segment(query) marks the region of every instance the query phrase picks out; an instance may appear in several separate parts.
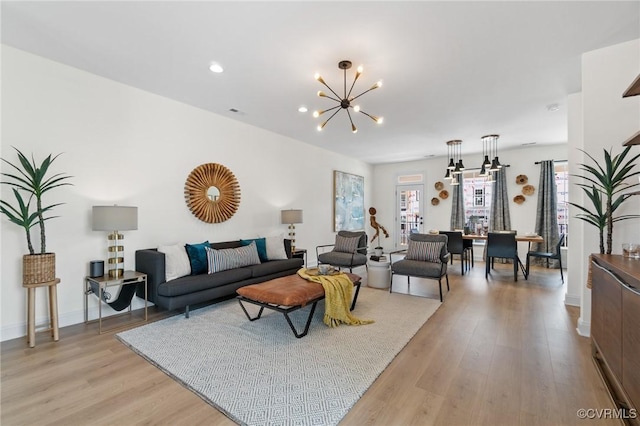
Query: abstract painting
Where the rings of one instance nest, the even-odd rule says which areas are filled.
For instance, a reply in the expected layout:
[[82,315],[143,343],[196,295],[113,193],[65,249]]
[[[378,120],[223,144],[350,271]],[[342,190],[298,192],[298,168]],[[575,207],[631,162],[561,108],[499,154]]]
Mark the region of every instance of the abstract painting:
[[334,170],[334,232],[342,230],[355,231],[364,230],[365,226],[364,191],[364,177]]

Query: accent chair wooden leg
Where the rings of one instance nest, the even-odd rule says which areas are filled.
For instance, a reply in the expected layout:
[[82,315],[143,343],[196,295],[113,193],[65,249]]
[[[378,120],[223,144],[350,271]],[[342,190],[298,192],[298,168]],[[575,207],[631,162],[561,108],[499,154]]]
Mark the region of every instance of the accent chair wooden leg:
[[441,276],[438,280],[439,284],[439,291],[440,297],[440,301],[443,302],[442,285],[441,280]]

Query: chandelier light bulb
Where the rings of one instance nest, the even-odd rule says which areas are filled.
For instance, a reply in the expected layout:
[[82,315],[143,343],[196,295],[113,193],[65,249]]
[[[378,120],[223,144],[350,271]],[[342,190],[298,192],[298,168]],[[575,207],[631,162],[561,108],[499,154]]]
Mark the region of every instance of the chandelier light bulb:
[[360,106],[358,105],[354,105],[356,106],[353,106],[354,111],[356,112],[360,112]]
[[359,66],[358,66],[357,70],[357,74],[361,74],[363,71],[363,66],[361,65]]
[[320,112],[316,110],[317,111],[314,111],[312,115],[313,115],[314,118],[316,118],[320,116],[321,114],[321,112]]
[[379,124],[382,124],[383,122],[383,117],[378,117],[374,120]]
[[357,133],[357,129],[355,125],[352,123],[352,133],[355,133],[353,134]]
[[318,91],[317,94],[318,97],[326,97],[327,95],[322,91]]

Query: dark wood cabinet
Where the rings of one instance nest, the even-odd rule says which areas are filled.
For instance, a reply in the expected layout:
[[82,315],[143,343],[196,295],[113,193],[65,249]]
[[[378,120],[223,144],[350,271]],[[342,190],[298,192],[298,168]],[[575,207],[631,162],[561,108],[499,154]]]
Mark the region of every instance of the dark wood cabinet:
[[592,293],[592,309],[591,334],[594,360],[617,406],[625,413],[624,420],[629,424],[640,425],[640,416],[636,410],[640,408],[640,260],[625,258],[619,255],[602,255],[594,254],[592,258],[591,271]]

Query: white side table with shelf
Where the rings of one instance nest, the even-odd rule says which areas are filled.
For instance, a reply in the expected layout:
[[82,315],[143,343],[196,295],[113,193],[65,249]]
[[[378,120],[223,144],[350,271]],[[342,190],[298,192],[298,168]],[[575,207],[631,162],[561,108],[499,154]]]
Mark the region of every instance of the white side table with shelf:
[[[148,314],[147,310],[148,304],[148,298],[147,275],[136,271],[124,271],[123,275],[119,277],[110,277],[108,274],[100,277],[85,277],[84,300],[84,320],[86,324],[95,322],[99,322],[99,334],[128,327],[134,324],[142,323],[148,321]],[[139,284],[144,284],[144,316],[138,321],[129,323],[104,330],[102,324],[104,319],[102,309],[104,303],[109,303],[106,291],[108,287],[123,286],[133,285],[137,286]],[[88,298],[90,294],[94,294],[99,299],[98,308],[98,318],[89,320],[88,315]],[[132,315],[132,310],[131,303],[129,303],[127,311],[123,313],[114,315],[108,317],[109,319],[125,315]]]

